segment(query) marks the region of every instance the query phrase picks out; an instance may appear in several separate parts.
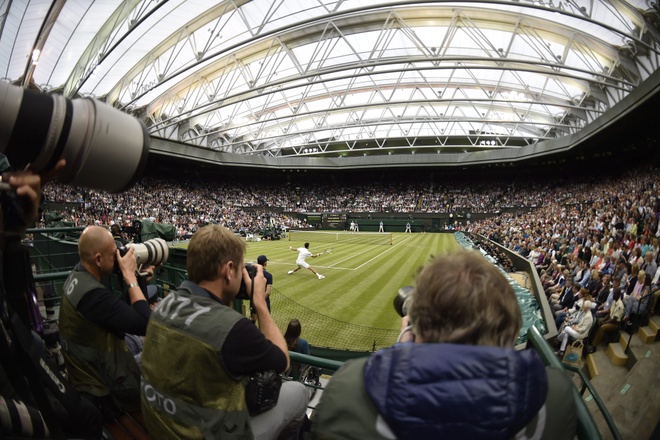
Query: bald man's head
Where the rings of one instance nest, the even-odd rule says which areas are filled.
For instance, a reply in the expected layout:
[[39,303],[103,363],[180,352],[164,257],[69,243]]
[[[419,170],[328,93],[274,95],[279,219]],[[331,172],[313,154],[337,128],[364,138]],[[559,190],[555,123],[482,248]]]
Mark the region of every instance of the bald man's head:
[[99,226],[89,226],[82,232],[78,245],[79,254],[81,261],[87,270],[98,275],[108,275],[114,266],[114,257],[116,249],[116,245],[111,233],[106,229]]

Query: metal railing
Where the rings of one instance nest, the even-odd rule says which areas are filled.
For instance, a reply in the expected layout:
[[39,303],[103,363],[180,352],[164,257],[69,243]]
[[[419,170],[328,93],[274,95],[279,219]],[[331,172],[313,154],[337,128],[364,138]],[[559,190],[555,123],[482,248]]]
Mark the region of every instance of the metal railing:
[[[641,323],[644,317],[649,315],[651,311],[651,297],[656,293],[649,288],[649,293],[643,296],[638,300],[636,309],[634,312],[632,320],[628,321],[633,328],[633,331],[628,331],[629,335],[627,343],[625,349],[625,353],[630,358],[632,354],[631,341],[635,331],[639,329]],[[640,315],[640,309],[643,303],[645,304],[645,308],[642,312],[642,315]],[[621,330],[625,330],[622,326]]]
[[531,327],[528,331],[528,337],[527,344],[537,351],[546,365],[560,369],[567,369],[578,374],[583,384],[580,390],[574,387],[573,397],[576,405],[577,415],[577,437],[580,439],[601,439],[602,437],[588,408],[582,398],[585,390],[588,389],[593,399],[604,418],[612,435],[615,440],[620,440],[621,436],[615,423],[607,409],[585,374],[580,368],[575,367],[563,364],[556,356],[546,341],[536,328]]
[[[561,363],[537,328],[531,326],[527,333],[527,347],[535,349],[547,365],[552,367],[569,370],[578,374],[583,384],[579,391],[575,386],[573,396],[577,410],[577,438],[590,440],[602,438],[593,418],[582,397],[587,389],[604,418],[615,440],[622,439],[618,429],[607,409],[588,379],[581,369],[565,365]],[[327,374],[332,374],[342,366],[344,362],[313,356],[290,352],[291,362],[319,367]],[[175,289],[186,276],[186,270],[166,265],[161,276],[156,276],[156,283],[162,292]],[[36,274],[35,281],[39,283],[55,283],[62,282],[68,275],[70,271],[59,271],[55,272]],[[653,294],[647,294],[643,299]]]

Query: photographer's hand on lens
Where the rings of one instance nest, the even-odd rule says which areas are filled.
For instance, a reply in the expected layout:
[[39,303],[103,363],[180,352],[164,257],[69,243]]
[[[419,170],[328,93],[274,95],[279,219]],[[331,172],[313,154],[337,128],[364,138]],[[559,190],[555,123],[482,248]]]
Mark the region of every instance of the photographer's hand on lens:
[[2,182],[8,182],[11,187],[16,190],[17,195],[28,202],[22,204],[23,208],[23,215],[27,225],[31,223],[37,218],[41,194],[41,187],[51,180],[65,165],[66,161],[62,159],[56,165],[50,172],[41,176],[29,170],[23,171],[4,173],[2,176]]
[[130,247],[123,257],[118,249],[116,253],[117,262],[127,283],[136,282],[137,261],[136,261],[134,248]]
[[146,282],[149,283],[153,278],[155,273],[156,267],[157,266],[151,265],[148,266],[140,268],[140,276],[144,277]]
[[41,188],[41,176],[29,172],[22,172],[9,175],[7,180],[3,175],[3,181],[8,181],[11,187],[16,190],[16,194],[27,202],[22,204],[23,208],[23,214],[25,219],[28,224],[33,222],[38,217],[38,208],[40,200]]
[[401,335],[398,342],[412,342],[415,340],[415,336],[412,330],[410,320],[407,315],[401,318]]

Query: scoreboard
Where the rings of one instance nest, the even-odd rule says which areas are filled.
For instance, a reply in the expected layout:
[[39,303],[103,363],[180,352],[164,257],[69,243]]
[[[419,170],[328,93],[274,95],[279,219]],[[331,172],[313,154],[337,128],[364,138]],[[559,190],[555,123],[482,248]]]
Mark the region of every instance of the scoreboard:
[[322,227],[325,229],[333,229],[344,230],[347,218],[346,213],[336,213],[324,213],[322,220]]

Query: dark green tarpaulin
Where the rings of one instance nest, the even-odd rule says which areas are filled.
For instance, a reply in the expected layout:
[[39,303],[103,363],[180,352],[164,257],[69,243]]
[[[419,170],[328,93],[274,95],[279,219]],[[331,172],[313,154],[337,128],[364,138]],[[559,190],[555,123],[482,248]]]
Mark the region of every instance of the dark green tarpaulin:
[[167,241],[173,241],[176,236],[176,231],[173,225],[158,223],[148,220],[142,220],[141,225],[141,239],[143,242],[154,238],[161,238]]

